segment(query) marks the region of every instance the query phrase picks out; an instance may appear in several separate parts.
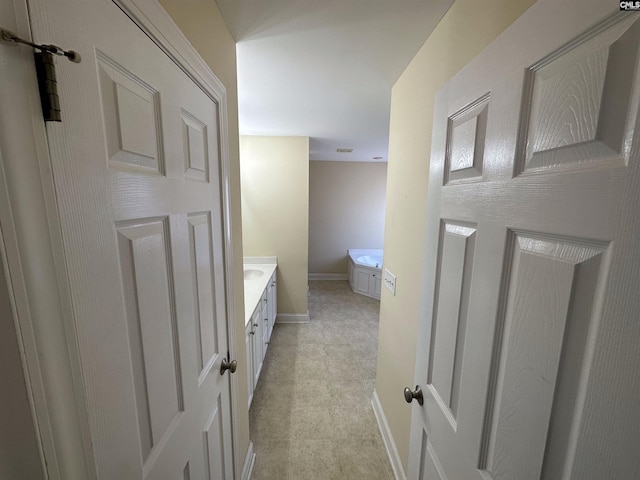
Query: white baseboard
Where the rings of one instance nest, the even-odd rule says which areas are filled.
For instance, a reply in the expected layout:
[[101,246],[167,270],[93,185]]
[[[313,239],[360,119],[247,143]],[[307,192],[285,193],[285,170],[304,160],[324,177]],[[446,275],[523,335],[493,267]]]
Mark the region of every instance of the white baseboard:
[[254,447],[252,442],[250,440],[247,452],[244,462],[241,477],[242,480],[250,480],[252,475],[253,469],[254,468],[256,455],[254,451]]
[[319,280],[340,280],[340,281],[349,279],[347,273],[308,273],[308,281]]
[[276,323],[309,323],[310,318],[309,315],[308,310],[306,314],[279,313],[278,312],[276,319]]
[[374,390],[373,394],[372,405],[379,428],[392,468],[396,480],[406,480],[407,478],[398,452],[392,435],[379,399],[376,391]]

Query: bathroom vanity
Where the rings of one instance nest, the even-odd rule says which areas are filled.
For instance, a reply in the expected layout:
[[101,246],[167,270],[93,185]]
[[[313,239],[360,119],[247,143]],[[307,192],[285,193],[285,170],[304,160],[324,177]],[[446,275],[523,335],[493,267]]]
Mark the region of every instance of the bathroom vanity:
[[276,277],[277,257],[244,257],[245,334],[246,356],[248,375],[248,401],[250,406],[253,398],[253,394],[259,378],[277,315],[277,281]]

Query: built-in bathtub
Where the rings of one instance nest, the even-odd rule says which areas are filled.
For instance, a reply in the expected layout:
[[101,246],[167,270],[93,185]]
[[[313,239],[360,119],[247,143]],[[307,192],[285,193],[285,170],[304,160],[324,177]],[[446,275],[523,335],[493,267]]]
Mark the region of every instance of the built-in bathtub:
[[379,299],[381,294],[382,279],[383,249],[348,249],[348,277],[351,288],[356,293]]

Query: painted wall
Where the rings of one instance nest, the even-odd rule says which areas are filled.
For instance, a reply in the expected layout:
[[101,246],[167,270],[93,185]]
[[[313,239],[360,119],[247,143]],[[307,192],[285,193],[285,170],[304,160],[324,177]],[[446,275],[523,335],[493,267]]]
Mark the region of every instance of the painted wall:
[[418,330],[418,317],[421,293],[423,250],[425,231],[426,206],[434,98],[437,91],[456,73],[506,28],[532,4],[534,0],[456,0],[392,89],[386,216],[385,223],[385,266],[397,275],[397,293],[394,298],[386,289],[382,291],[376,389],[400,456],[406,470],[409,452],[411,407],[405,403],[402,393],[404,386],[413,386]]
[[232,254],[233,262],[234,307],[236,331],[236,342],[231,356],[238,359],[239,368],[236,372],[239,396],[238,400],[239,410],[236,414],[238,419],[239,453],[240,461],[243,461],[249,444],[249,426],[248,413],[247,370],[245,363],[239,360],[246,358],[244,332],[244,291],[242,261],[242,235],[239,150],[236,52],[236,44],[214,0],[158,0],[162,5],[211,69],[226,88],[227,96],[229,158],[230,168],[230,192],[231,226],[233,242]]
[[332,273],[347,274],[347,248],[383,248],[387,168],[387,163],[359,162],[311,161],[309,173],[309,273]]
[[244,250],[244,256],[267,256],[276,255],[278,259],[278,314],[307,314],[309,208],[309,137],[297,137],[241,136],[240,141],[241,185],[242,189],[242,219]]

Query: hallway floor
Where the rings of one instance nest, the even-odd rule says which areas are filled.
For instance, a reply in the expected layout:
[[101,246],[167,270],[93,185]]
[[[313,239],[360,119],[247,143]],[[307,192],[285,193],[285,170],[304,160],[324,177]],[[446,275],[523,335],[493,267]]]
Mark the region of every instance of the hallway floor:
[[352,293],[346,281],[311,281],[309,303],[311,322],[307,324],[276,324],[273,333],[250,411],[251,436],[257,456],[252,480],[325,480],[394,479],[371,404],[375,382],[378,335],[379,301]]

